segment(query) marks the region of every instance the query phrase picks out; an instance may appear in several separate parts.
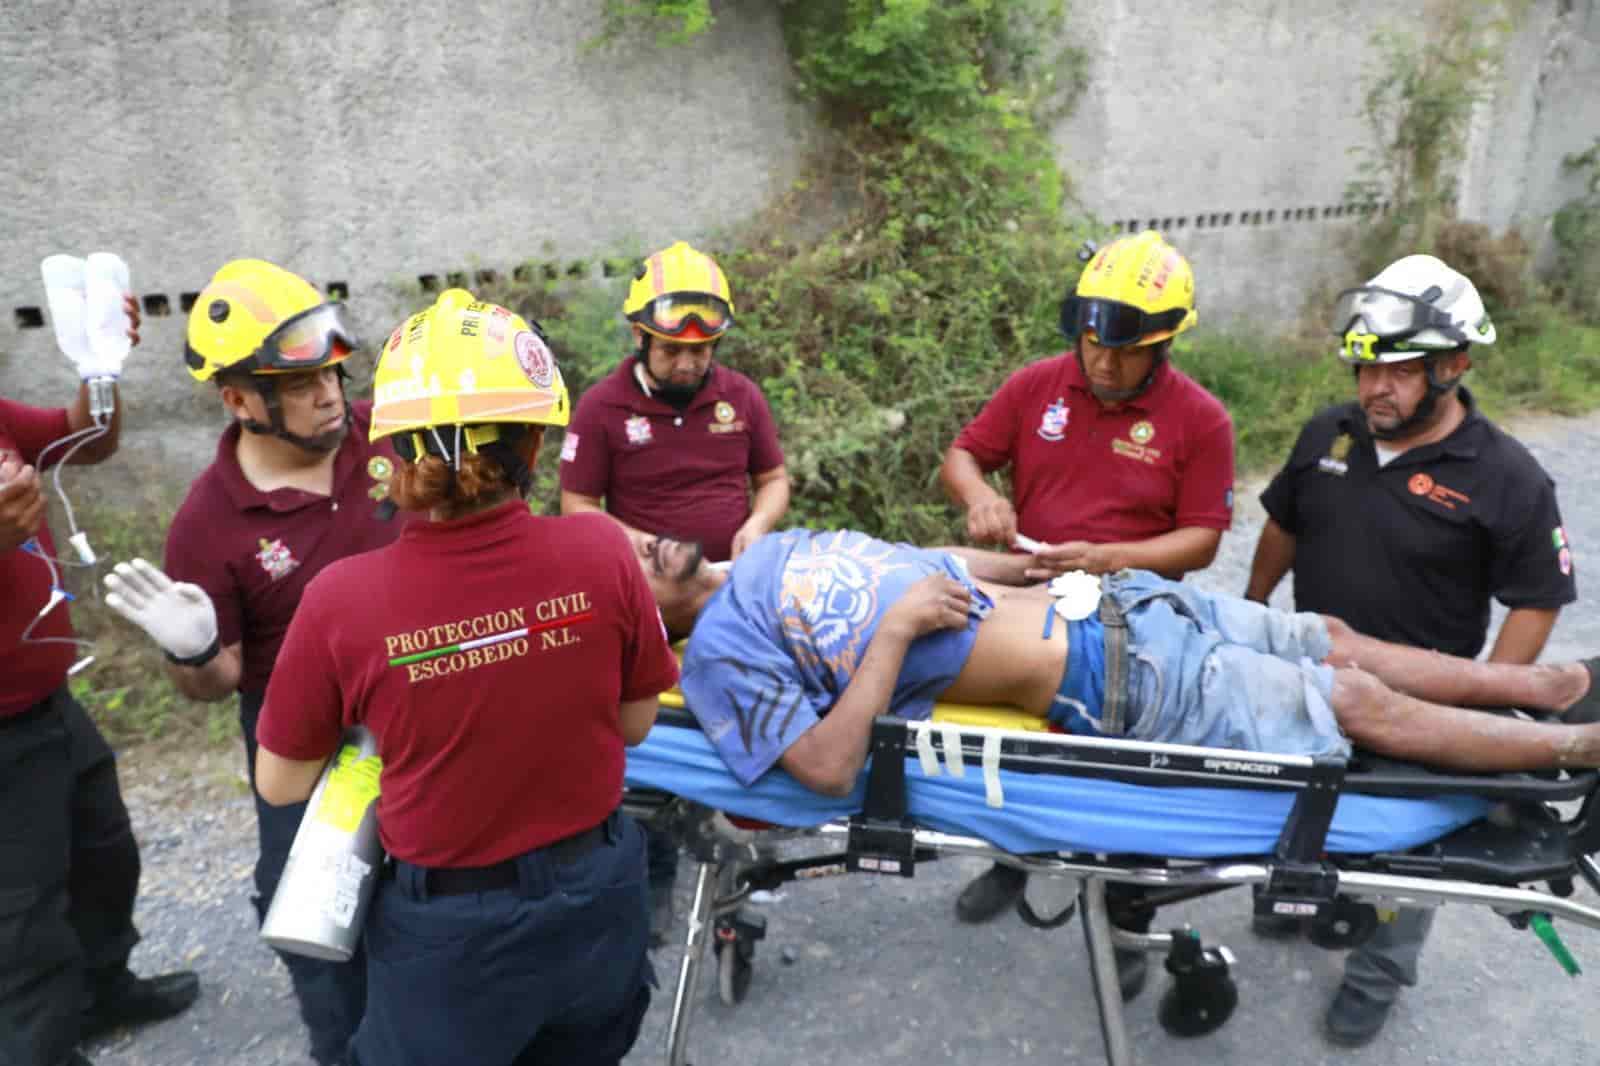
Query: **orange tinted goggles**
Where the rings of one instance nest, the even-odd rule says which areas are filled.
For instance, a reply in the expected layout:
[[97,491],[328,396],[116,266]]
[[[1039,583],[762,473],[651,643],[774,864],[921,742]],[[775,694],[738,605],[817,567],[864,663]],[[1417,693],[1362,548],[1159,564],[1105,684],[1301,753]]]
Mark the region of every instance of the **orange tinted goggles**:
[[270,334],[248,361],[253,372],[285,372],[318,368],[340,360],[359,346],[348,324],[341,304],[331,303],[317,306],[287,320]]
[[639,311],[635,318],[639,325],[652,332],[669,337],[678,337],[698,331],[704,338],[713,338],[726,331],[733,322],[732,310],[727,302],[718,297],[702,294],[668,294],[656,298]]

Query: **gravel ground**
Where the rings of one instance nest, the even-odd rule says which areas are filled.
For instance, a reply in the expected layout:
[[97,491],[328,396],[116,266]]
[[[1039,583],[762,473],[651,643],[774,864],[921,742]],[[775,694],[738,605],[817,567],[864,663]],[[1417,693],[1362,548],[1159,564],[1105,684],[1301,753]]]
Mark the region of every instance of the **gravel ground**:
[[[1052,933],[1035,932],[1009,916],[982,928],[951,921],[953,896],[982,863],[947,859],[922,867],[914,879],[846,877],[790,885],[762,907],[771,922],[747,1001],[733,1010],[717,1004],[714,967],[704,970],[690,1061],[761,1065],[812,1061],[914,1063],[933,1061],[1103,1061],[1099,1033],[1077,923]],[[1260,942],[1248,932],[1248,901],[1237,891],[1162,912],[1164,924],[1187,922],[1235,949],[1241,1004],[1231,1023],[1213,1035],[1186,1042],[1165,1034],[1155,1020],[1161,974],[1127,1013],[1135,1059],[1150,1066],[1208,1061],[1229,1066],[1275,1060],[1290,1064],[1595,1062],[1600,1023],[1586,979],[1568,980],[1530,933],[1515,931],[1483,907],[1447,906],[1441,911],[1418,988],[1403,995],[1379,1041],[1359,1051],[1332,1050],[1318,1037],[1319,1018],[1341,975],[1341,956],[1301,942]],[[87,1049],[101,1066],[177,1066],[195,1063],[295,1066],[309,1061],[285,970],[257,940],[249,896],[254,847],[253,810],[242,779],[242,750],[186,757],[140,749],[122,759],[125,791],[145,857],[138,921],[145,937],[132,962],[143,973],[189,965],[201,973],[204,994],[196,1007],[179,1018],[132,1033],[119,1032]],[[1590,502],[1600,483],[1600,414],[1581,419],[1536,418],[1515,427],[1560,485],[1567,529],[1580,555],[1600,540],[1600,511]],[[1242,590],[1261,515],[1251,485],[1220,558],[1196,583],[1233,593]],[[680,953],[664,948],[655,960],[663,982],[629,1063],[663,1063],[667,1019]],[[1600,601],[1591,597],[1564,612],[1545,659],[1568,659],[1600,650]],[[1580,961],[1600,959],[1600,933],[1568,928],[1566,940]],[[678,913],[688,909],[688,867],[680,881]]]

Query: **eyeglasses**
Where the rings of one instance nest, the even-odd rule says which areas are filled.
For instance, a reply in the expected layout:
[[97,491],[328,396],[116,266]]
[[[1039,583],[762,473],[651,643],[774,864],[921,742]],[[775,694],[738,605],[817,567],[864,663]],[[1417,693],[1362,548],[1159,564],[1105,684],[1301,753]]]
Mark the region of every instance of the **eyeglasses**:
[[1152,313],[1122,302],[1072,295],[1063,300],[1060,323],[1061,332],[1071,341],[1091,331],[1100,345],[1113,348],[1139,344],[1145,337],[1177,328],[1188,313],[1183,307]]

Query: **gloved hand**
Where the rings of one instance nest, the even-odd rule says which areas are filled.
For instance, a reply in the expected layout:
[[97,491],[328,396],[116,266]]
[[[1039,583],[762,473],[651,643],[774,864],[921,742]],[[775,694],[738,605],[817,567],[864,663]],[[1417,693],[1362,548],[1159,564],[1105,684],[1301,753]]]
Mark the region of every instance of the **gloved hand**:
[[164,572],[141,558],[135,558],[129,563],[119,563],[104,579],[109,593],[105,601],[116,612],[145,631],[173,660],[188,665],[201,665],[205,662],[186,662],[200,658],[213,649],[218,639],[218,624],[215,609],[205,591],[193,584],[173,582]]

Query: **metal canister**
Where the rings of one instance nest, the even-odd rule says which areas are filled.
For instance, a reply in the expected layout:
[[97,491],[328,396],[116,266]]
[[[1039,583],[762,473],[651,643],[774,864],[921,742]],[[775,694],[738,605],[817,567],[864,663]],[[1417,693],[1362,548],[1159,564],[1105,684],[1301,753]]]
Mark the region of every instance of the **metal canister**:
[[347,961],[355,951],[384,856],[378,832],[376,805],[381,767],[373,735],[363,727],[348,730],[338,751],[323,772],[309,800],[277,888],[261,928],[261,938],[275,949],[326,960]]

